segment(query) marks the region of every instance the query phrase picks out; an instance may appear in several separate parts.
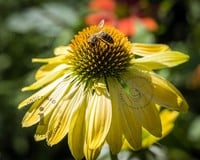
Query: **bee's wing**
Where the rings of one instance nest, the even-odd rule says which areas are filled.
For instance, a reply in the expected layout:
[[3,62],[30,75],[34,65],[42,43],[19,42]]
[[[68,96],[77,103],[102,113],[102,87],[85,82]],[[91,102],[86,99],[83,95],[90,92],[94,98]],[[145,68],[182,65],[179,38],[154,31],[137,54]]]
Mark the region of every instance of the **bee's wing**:
[[103,27],[105,22],[103,18],[99,23],[98,26],[100,28],[102,28]]

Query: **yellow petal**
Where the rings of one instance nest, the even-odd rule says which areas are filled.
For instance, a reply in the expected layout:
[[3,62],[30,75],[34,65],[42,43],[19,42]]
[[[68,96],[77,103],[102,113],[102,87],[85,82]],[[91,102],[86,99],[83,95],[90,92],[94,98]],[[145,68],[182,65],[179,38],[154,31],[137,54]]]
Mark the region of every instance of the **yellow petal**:
[[111,95],[111,99],[114,100],[115,104],[118,104],[114,107],[118,107],[117,109],[120,115],[118,118],[120,119],[121,123],[122,131],[129,144],[136,150],[140,148],[141,148],[141,134],[142,136],[141,130],[141,126],[140,122],[136,119],[136,116],[133,109],[125,101],[123,97],[127,97],[127,94],[118,82],[114,81],[111,81],[109,87],[110,93],[112,93]]
[[147,44],[137,43],[133,43],[132,46],[132,53],[137,55],[144,56],[155,54],[157,54],[161,52],[169,51],[170,50],[169,46],[162,44]]
[[[48,145],[52,145],[56,144],[61,141],[68,132],[71,124],[71,119],[72,121],[75,112],[83,103],[85,99],[83,89],[83,87],[79,86],[76,92],[74,92],[74,96],[73,96],[69,99],[70,98],[63,97],[63,103],[60,103],[60,107],[61,109],[57,112],[61,112],[59,116],[56,116],[56,111],[55,114],[50,117],[52,117],[49,122],[48,132],[52,134],[48,134],[47,141]],[[67,94],[66,96],[68,96]]]
[[136,119],[136,116],[133,110],[129,107],[124,105],[122,109],[120,110],[121,112],[121,117],[122,127],[124,135],[128,142],[133,148],[135,150],[137,150],[141,148],[141,138],[142,134],[141,130],[141,126],[140,122]]
[[32,62],[37,63],[50,63],[48,64],[54,63],[61,64],[65,64],[65,63],[67,59],[66,60],[66,55],[60,55],[60,56],[49,58],[34,58],[33,57]]
[[23,127],[27,127],[32,125],[40,121],[40,114],[44,115],[42,116],[44,117],[54,109],[57,105],[60,100],[66,92],[69,86],[69,82],[68,81],[66,82],[61,82],[55,90],[49,96],[45,97],[44,96],[44,100],[38,101],[40,103],[35,102],[25,115],[22,122],[23,126]]
[[69,53],[70,47],[68,46],[62,46],[58,47],[54,49],[54,53],[56,56],[61,55],[65,55]]
[[[38,100],[34,103],[33,104],[26,113],[23,118],[22,122],[22,126],[24,127],[28,127],[40,121],[41,117],[44,118],[43,110],[42,106],[40,109],[40,105],[41,105],[43,101],[46,101],[43,99],[39,99],[41,100]],[[34,113],[37,116],[34,116],[34,119],[31,118]]]
[[84,99],[82,104],[81,107],[78,108],[76,112],[75,112],[71,121],[70,127],[68,135],[68,141],[69,147],[73,156],[76,158],[74,159],[82,159],[84,156],[83,149],[84,151],[85,135],[85,117],[86,103],[86,99]]
[[37,128],[36,132],[34,136],[35,141],[40,141],[46,139],[46,137],[47,125],[38,125]]
[[162,129],[160,117],[157,109],[155,105],[151,103],[145,106],[146,107],[138,108],[136,111],[135,109],[136,115],[138,120],[144,128],[148,130],[148,132],[149,132],[153,135],[157,137],[161,137],[162,135]]
[[145,72],[143,72],[138,70],[134,70],[132,71],[127,73],[122,77],[124,81],[124,82],[127,86],[127,90],[126,88],[123,88],[124,92],[125,93],[121,95],[121,99],[125,104],[134,109],[140,109],[146,107],[152,101],[153,91],[153,86],[151,82],[150,75],[149,75]]
[[[110,129],[108,134],[106,138],[106,140],[110,147],[111,151],[113,154],[117,154],[121,149],[122,143],[122,131],[120,122],[118,117],[122,115],[117,114],[119,113],[114,113],[115,112],[117,112],[113,110],[113,112],[114,117],[113,117]],[[117,106],[113,106],[114,109]]]
[[110,128],[111,121],[112,117],[112,108],[110,99],[108,96],[108,95],[103,94],[99,96],[95,91],[94,94],[92,94],[89,96],[87,109],[86,114],[86,143],[87,143],[89,148],[91,149],[95,149],[97,148],[104,143],[106,137]]
[[[64,120],[69,119],[70,115],[69,117],[68,113],[71,113],[72,108],[68,107],[69,101],[68,100],[64,100],[64,97],[60,102],[55,108],[49,120],[49,124],[48,125],[46,137],[47,139],[47,143],[52,146],[53,145],[58,143],[67,133],[69,127],[64,125],[66,124]],[[62,132],[61,132],[60,130],[62,130]],[[62,133],[60,134],[59,134],[60,132]],[[62,129],[64,128],[65,130]]]
[[160,105],[168,108],[173,110],[182,111],[187,111],[188,109],[188,105],[186,101],[180,92],[169,82],[158,75],[154,73],[150,73],[151,74],[152,82],[153,86],[154,84],[154,90],[152,100],[156,103]]
[[35,75],[35,79],[38,80],[45,76],[50,72],[56,67],[59,65],[56,63],[52,63],[54,64],[50,64],[44,65],[41,67],[40,68],[36,73]]
[[162,138],[166,136],[173,128],[174,126],[174,122],[178,116],[179,114],[178,112],[174,111],[170,111],[166,109],[164,109],[160,114],[163,131],[162,129],[162,137],[156,137],[150,134],[144,130],[143,131],[143,136],[142,145],[143,147],[147,147],[158,141]]
[[42,114],[40,114],[40,121],[37,127],[36,132],[34,136],[35,140],[38,141],[44,140],[46,138],[48,125],[49,119],[51,114],[49,114],[46,116],[44,118]]
[[85,159],[88,160],[93,160],[97,159],[98,156],[101,150],[101,146],[95,149],[90,149],[86,143],[85,143],[84,147],[84,151]]
[[42,99],[44,100],[46,96],[46,95],[50,94],[51,91],[62,81],[63,81],[63,79],[67,76],[65,75],[61,77],[56,80],[43,88],[31,96],[20,103],[18,107],[19,109],[29,104]]
[[174,122],[177,118],[179,114],[180,113],[176,111],[172,111],[170,110],[165,109],[161,111],[160,115],[163,128],[162,135],[163,135],[162,137],[166,136],[173,128],[175,124]]
[[120,103],[118,101],[119,97],[117,97],[115,93],[116,91],[117,90],[113,87],[113,83],[111,79],[108,83],[109,89],[110,87],[110,92],[112,104],[112,120],[110,129],[108,134],[106,138],[107,143],[108,143],[111,150],[113,154],[117,154],[121,149],[122,143],[122,132],[121,125],[122,125],[119,117],[121,117],[119,110],[120,107],[123,107],[118,105],[120,105]]
[[63,72],[67,67],[67,66],[63,64],[61,65],[60,65],[55,68],[44,77],[40,79],[31,85],[27,87],[25,87],[21,90],[24,91],[37,89],[47,84],[56,79],[64,74]]
[[130,62],[136,66],[141,67],[147,70],[162,69],[160,68],[172,67],[180,64],[186,62],[189,58],[189,56],[180,52],[174,51],[165,51],[167,52],[162,52],[155,54],[145,56],[145,57],[134,59]]
[[153,86],[151,82],[150,76],[142,72],[141,73],[135,70],[133,73],[130,73],[125,76],[124,77],[125,83],[127,84],[129,91],[128,93],[124,93],[122,97],[124,101],[130,108],[134,109],[134,111],[138,120],[144,128],[145,128],[151,133],[156,136],[160,137],[162,131],[160,119],[158,112],[158,111],[155,105],[152,101],[153,92],[154,92]]
[[[137,69],[133,69],[124,76],[126,83],[128,83],[130,88],[129,87],[130,92],[136,93],[131,95],[132,99],[124,97],[122,97],[125,102],[129,105],[136,102],[142,107],[143,106],[151,101],[152,101],[160,105],[168,108],[173,110],[182,111],[187,111],[188,107],[188,105],[186,101],[180,92],[170,83],[169,82],[158,75],[152,72],[149,72],[141,71]],[[133,106],[136,107],[138,106]]]

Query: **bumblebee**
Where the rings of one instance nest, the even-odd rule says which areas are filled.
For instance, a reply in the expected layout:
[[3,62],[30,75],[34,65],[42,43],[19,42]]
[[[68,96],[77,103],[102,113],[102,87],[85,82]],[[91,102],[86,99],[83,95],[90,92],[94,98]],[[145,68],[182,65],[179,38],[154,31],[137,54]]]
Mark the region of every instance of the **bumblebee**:
[[113,38],[106,32],[100,29],[102,29],[104,25],[104,20],[101,20],[97,27],[101,30],[100,31],[96,33],[89,36],[88,41],[89,45],[92,47],[96,46],[94,45],[99,45],[100,42],[102,42],[108,45],[113,44],[114,42]]

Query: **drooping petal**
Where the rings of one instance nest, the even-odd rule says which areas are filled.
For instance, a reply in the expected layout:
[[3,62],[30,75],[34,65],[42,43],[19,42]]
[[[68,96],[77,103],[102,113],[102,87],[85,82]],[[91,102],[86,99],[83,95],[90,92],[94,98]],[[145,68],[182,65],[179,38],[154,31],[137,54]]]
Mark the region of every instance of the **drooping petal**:
[[113,105],[113,111],[112,109],[113,117],[110,129],[108,134],[106,138],[107,143],[108,143],[113,154],[117,154],[120,150],[122,145],[122,132],[120,120],[118,117],[121,116],[119,113],[115,113],[119,111],[116,111],[116,106]]
[[21,90],[25,91],[30,90],[34,90],[39,88],[47,84],[63,75],[65,73],[63,72],[67,67],[67,65],[62,64],[58,66],[51,71],[52,72],[47,73],[45,77],[43,77],[31,85],[27,87],[25,87]]
[[170,50],[169,46],[162,44],[147,44],[137,43],[133,43],[132,46],[132,53],[136,55],[143,56],[151,55],[153,54],[157,54],[161,52],[169,51]]
[[71,121],[71,122],[68,135],[68,141],[69,147],[73,156],[76,158],[74,159],[82,159],[84,156],[84,152],[85,134],[85,119],[86,101],[86,95],[82,102],[82,104],[75,112]]
[[136,118],[133,108],[131,108],[124,98],[128,96],[126,92],[117,81],[111,81],[112,85],[109,85],[109,89],[111,94],[111,98],[115,103],[117,105],[112,107],[119,107],[115,109],[117,109],[120,115],[118,117],[121,123],[122,131],[125,137],[131,146],[136,150],[140,148],[141,148],[141,127],[142,127],[140,123]]
[[[162,135],[162,129],[161,122],[160,118],[159,113],[155,105],[156,104],[151,103],[145,106],[146,107],[138,108],[136,111],[135,109],[136,115],[138,120],[145,129],[153,135],[157,137],[161,137]],[[135,105],[137,105],[136,103]]]
[[144,108],[146,106],[152,101],[152,98],[154,90],[153,86],[151,82],[151,78],[148,72],[144,72],[140,70],[134,69],[136,70],[131,70],[131,71],[124,74],[123,79],[124,82],[123,82],[126,86],[122,89],[124,90],[124,94],[122,94],[121,99],[130,107],[137,110],[138,109]]
[[39,100],[44,99],[45,96],[49,94],[50,94],[51,91],[62,81],[63,81],[63,79],[67,76],[65,75],[62,76],[53,82],[43,88],[31,96],[20,103],[18,107],[19,109],[29,104]]
[[172,67],[180,64],[183,63],[188,60],[189,56],[180,52],[174,51],[164,51],[166,52],[161,52],[156,54],[148,55],[144,57],[135,59],[132,59],[131,63],[141,68],[143,68],[147,70],[152,70],[164,68],[168,67]]
[[34,136],[34,138],[36,141],[40,141],[45,139],[46,138],[48,133],[47,132],[49,119],[51,114],[46,115],[48,116],[43,117],[43,114],[38,115],[40,116],[40,121],[37,127],[36,132]]
[[56,63],[52,63],[54,64],[48,64],[44,65],[41,67],[39,69],[36,73],[35,75],[35,79],[38,80],[42,78],[43,77],[44,77],[56,67],[59,65]]
[[95,92],[93,94],[91,93],[90,97],[88,100],[88,104],[86,112],[86,142],[90,150],[91,149],[95,149],[97,148],[104,143],[106,137],[110,128],[110,126],[112,118],[112,108],[110,99],[107,94],[106,96],[105,94],[99,95]]
[[141,148],[141,141],[142,131],[140,122],[136,119],[136,116],[133,110],[129,107],[124,105],[125,109],[123,108],[119,111],[121,111],[121,118],[123,133],[128,142],[134,149],[135,150],[137,150]]
[[176,111],[172,111],[165,109],[163,110],[162,110],[160,114],[162,126],[162,137],[156,137],[150,134],[145,130],[143,130],[142,147],[144,148],[149,146],[156,142],[167,135],[172,130],[174,126],[174,122],[178,116],[180,114]]
[[[141,105],[144,105],[149,102],[152,101],[155,103],[173,110],[182,111],[187,111],[188,107],[188,105],[186,101],[180,92],[169,82],[157,74],[156,74],[152,72],[142,71],[138,69],[134,68],[133,67],[127,75],[126,73],[125,79],[127,79],[127,83],[129,83],[133,85],[129,85],[134,87],[129,89],[131,90],[135,90],[136,95],[132,95],[134,100],[135,101],[139,100],[141,103]],[[130,81],[134,80],[134,84]]]
[[152,100],[156,103],[160,105],[173,110],[182,111],[187,111],[188,109],[188,105],[186,101],[180,92],[169,82],[158,75],[156,74],[151,72],[150,75],[151,75],[152,83],[154,86],[154,90]]
[[110,129],[106,138],[107,143],[108,143],[113,154],[117,154],[121,149],[122,143],[122,132],[121,125],[122,125],[119,117],[121,117],[119,110],[120,110],[119,108],[123,106],[119,106],[120,104],[118,99],[120,98],[116,96],[116,91],[114,87],[113,88],[113,84],[112,80],[109,80],[108,82],[109,90],[111,98],[112,104],[112,120],[111,124]]
[[123,97],[124,101],[128,104],[128,106],[134,109],[134,112],[139,122],[145,128],[152,134],[159,137],[161,136],[162,130],[159,114],[155,104],[152,101],[153,92],[154,92],[153,86],[149,75],[145,75],[145,73],[141,72],[135,70],[135,72],[130,73],[125,76],[124,77],[125,83],[127,84],[128,88],[128,93],[124,93]]
[[66,131],[63,131],[62,129],[62,136],[57,136],[57,132],[59,132],[61,126],[62,127],[66,124],[62,121],[64,118],[67,119],[71,116],[69,116],[65,113],[71,113],[72,108],[69,108],[69,107],[66,109],[69,103],[69,100],[64,100],[64,96],[60,101],[60,102],[55,108],[52,113],[48,124],[46,137],[47,139],[47,143],[52,146],[53,145],[59,142],[61,139],[60,137],[64,137],[67,133],[69,127],[67,126],[65,126]]
[[40,125],[40,123],[37,127],[36,132],[34,136],[35,141],[41,141],[47,138],[46,137],[47,127],[49,126],[45,125]]
[[101,150],[101,148],[102,146],[97,147],[99,148],[94,149],[90,149],[88,145],[85,143],[84,147],[84,151],[85,159],[88,160],[93,160],[97,159],[98,156]]
[[54,109],[57,105],[60,100],[66,92],[70,86],[68,81],[64,81],[66,82],[61,82],[57,87],[51,94],[46,96],[37,102],[37,101],[35,102],[25,115],[22,122],[23,126],[23,127],[27,127],[32,125],[40,121],[40,114],[43,114],[43,118],[44,117]]
[[[81,86],[80,86],[76,88],[76,91],[73,96],[69,95],[72,93],[68,93],[64,98],[63,96],[63,105],[61,102],[60,107],[62,107],[62,109],[60,111],[60,115],[58,116],[53,115],[50,117],[52,117],[49,121],[48,133],[54,133],[52,134],[48,134],[47,141],[48,145],[52,145],[56,144],[64,138],[68,132],[71,124],[71,121],[76,110],[83,104],[83,100],[85,99],[83,95],[84,93],[82,88],[81,90]],[[75,87],[75,84],[73,84],[73,87]],[[60,123],[55,123],[58,122]],[[56,115],[56,112],[55,113]]]
[[[41,106],[42,102],[46,101],[43,99],[39,99],[41,100],[38,100],[34,103],[33,104],[26,113],[23,118],[22,123],[22,127],[28,127],[35,124],[40,121],[42,115],[43,118],[44,117],[43,110],[42,106],[40,109],[40,104]],[[33,115],[35,113],[36,116],[34,116],[34,120],[31,115]],[[37,114],[36,112],[37,110]]]
[[164,135],[169,132],[169,129],[170,131],[172,127],[173,129],[175,119],[178,117],[179,113],[180,112],[175,111],[171,111],[166,109],[164,110],[162,110],[160,114],[162,125],[165,126],[163,130],[163,135]]

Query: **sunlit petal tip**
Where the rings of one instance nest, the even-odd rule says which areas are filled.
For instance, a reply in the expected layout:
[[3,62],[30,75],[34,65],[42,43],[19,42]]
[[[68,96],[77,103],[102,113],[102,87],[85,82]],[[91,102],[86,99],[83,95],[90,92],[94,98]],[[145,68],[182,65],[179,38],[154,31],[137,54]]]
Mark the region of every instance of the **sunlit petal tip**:
[[[18,105],[18,109],[20,109],[34,102],[33,101],[34,97],[33,99],[29,97],[30,98],[28,98],[23,101]],[[35,98],[35,100],[36,100],[36,99]]]
[[47,145],[51,147],[57,143],[50,142],[46,140]]
[[168,104],[170,105],[166,106],[165,107],[171,110],[174,110],[180,112],[187,112],[189,108],[189,107],[186,101],[179,97],[178,96],[176,105],[172,105]]
[[22,88],[21,91],[25,92],[23,91],[29,91],[37,89],[35,87],[35,83],[37,82],[33,83],[33,84]]
[[20,109],[26,105],[22,103],[24,102],[21,103],[18,105],[18,109]]
[[37,141],[41,141],[45,139],[47,137],[44,135],[35,134],[34,136],[34,140]]
[[[178,51],[168,51],[162,54],[167,56],[165,56],[166,58],[164,59],[167,59],[169,64],[169,67],[172,67],[183,63],[189,60],[190,56],[189,58],[189,55],[183,53]],[[170,64],[171,62],[171,66]]]
[[187,61],[190,59],[190,56],[186,54],[184,54],[182,53],[183,60],[184,58],[186,62]]
[[37,62],[43,63],[47,63],[49,59],[50,58],[33,58],[32,61],[34,63],[39,63]]
[[29,127],[39,122],[40,120],[40,118],[38,114],[37,113],[37,109],[32,109],[34,106],[35,108],[34,103],[31,108],[29,110],[25,115],[23,118],[22,123],[22,127]]
[[31,87],[27,86],[29,87],[25,87],[20,90],[24,92],[25,91],[31,90]]
[[157,74],[153,73],[150,73],[153,86],[154,86],[154,90],[152,100],[153,101],[157,104],[161,106],[165,107],[172,110],[181,111],[187,111],[188,109],[188,105],[185,99],[178,89],[172,84],[168,81]]
[[185,99],[180,97],[179,96],[177,101],[179,102],[177,102],[180,109],[177,111],[187,112],[189,108],[189,106]]
[[58,56],[59,55],[66,55],[68,52],[70,48],[69,46],[61,46],[54,49],[54,54]]
[[189,59],[189,56],[180,52],[170,50],[170,51],[161,52],[156,54],[148,55],[141,58],[133,59],[131,60],[131,64],[133,64],[139,68],[144,68],[144,70],[154,70],[163,68],[172,67],[176,66],[185,62]]
[[26,121],[24,120],[23,119],[22,124],[23,129],[25,127],[29,127],[33,125],[31,125]]

